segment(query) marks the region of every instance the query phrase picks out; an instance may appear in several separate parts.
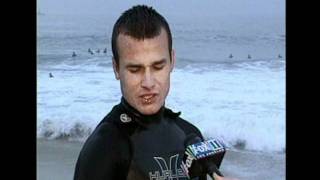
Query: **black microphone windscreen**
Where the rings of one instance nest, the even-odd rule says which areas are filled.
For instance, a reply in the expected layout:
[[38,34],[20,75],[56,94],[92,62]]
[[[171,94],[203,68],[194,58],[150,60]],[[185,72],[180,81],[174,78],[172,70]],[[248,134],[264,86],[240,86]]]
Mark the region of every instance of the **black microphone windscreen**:
[[204,141],[198,136],[195,134],[189,134],[186,138],[184,144],[186,148],[185,155],[181,166],[186,175],[190,178],[200,176],[198,175],[208,174],[212,177],[212,173],[216,172],[218,175],[222,176],[222,174],[218,169],[220,166],[226,150],[224,144],[218,140],[214,139],[211,139]]

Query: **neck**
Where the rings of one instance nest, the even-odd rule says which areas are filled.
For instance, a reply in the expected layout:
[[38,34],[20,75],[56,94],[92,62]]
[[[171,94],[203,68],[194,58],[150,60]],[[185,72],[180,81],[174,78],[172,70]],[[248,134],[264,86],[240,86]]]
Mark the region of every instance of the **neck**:
[[146,124],[147,124],[160,121],[162,119],[164,110],[164,105],[161,107],[157,113],[150,115],[145,115],[141,113],[133,107],[126,101],[124,97],[121,98],[121,103],[120,103],[123,108],[128,114],[131,117],[136,121],[139,123]]

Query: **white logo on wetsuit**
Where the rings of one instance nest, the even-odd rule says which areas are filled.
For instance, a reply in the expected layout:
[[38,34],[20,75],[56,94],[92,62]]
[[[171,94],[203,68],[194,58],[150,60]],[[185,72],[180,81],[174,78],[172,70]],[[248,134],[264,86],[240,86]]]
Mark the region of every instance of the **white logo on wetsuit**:
[[130,118],[127,114],[124,113],[120,115],[120,118],[121,122],[126,123],[131,122],[132,118],[131,120],[131,116]]
[[[183,172],[183,170],[179,168],[178,170],[178,162],[179,154],[177,154],[170,157],[169,168],[168,165],[164,158],[160,157],[154,157],[161,170],[161,172],[157,171],[153,172],[155,173],[149,172],[149,179],[152,180],[163,180],[168,179],[172,180],[174,179],[178,180],[179,178],[183,178],[187,177]],[[172,166],[173,164],[173,168]]]

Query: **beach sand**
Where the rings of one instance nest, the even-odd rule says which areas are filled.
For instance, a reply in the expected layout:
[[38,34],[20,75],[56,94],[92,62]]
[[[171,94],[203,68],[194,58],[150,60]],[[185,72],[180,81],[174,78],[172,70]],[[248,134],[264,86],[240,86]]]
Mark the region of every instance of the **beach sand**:
[[[281,180],[285,179],[285,154],[253,152],[243,151],[227,151],[220,168],[221,172],[226,176],[235,177],[241,180],[262,180],[266,179],[271,180]],[[37,139],[37,180],[72,180],[76,161],[81,148],[83,144],[82,142],[72,142],[64,140],[49,140]]]

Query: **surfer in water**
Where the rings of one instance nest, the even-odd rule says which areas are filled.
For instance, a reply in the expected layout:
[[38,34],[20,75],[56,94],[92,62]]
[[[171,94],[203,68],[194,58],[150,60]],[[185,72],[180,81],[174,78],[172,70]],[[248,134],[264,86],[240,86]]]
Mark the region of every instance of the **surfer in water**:
[[94,54],[92,50],[89,48],[88,51],[92,56]]

